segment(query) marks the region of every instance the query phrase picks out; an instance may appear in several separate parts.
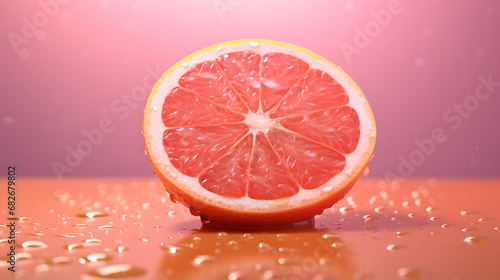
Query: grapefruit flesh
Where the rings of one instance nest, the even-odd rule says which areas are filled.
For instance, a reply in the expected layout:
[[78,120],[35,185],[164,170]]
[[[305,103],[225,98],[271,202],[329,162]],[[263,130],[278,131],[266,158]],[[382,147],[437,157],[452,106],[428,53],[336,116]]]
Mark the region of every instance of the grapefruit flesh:
[[174,200],[190,207],[192,213],[202,215],[202,220],[211,224],[227,226],[268,226],[294,223],[312,218],[341,199],[356,182],[370,160],[375,142],[375,124],[371,110],[362,92],[352,79],[339,68],[318,55],[299,47],[275,41],[259,40],[242,40],[222,43],[200,51],[182,60],[167,71],[153,89],[146,107],[143,127],[147,151],[154,170]]

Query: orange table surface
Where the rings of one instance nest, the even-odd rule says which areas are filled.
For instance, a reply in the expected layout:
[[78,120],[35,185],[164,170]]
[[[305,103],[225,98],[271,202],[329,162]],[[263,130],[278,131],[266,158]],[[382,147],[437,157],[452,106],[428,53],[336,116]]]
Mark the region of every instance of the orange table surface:
[[[155,178],[79,178],[59,180],[48,178],[21,178],[17,178],[15,221],[8,220],[7,187],[0,194],[0,219],[0,279],[268,279],[500,279],[500,180],[442,179],[413,179],[402,182],[399,187],[388,187],[383,180],[375,178],[362,178],[345,199],[310,222],[291,228],[251,230],[219,229],[203,226],[198,217],[193,217],[184,206],[171,202],[161,183]],[[14,273],[8,270],[10,223],[15,223],[15,251],[17,255]]]

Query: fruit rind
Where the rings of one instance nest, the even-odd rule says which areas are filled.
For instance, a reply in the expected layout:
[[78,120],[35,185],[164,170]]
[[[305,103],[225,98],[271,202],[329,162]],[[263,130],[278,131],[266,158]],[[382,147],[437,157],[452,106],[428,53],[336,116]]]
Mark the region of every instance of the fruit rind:
[[[358,85],[341,69],[324,58],[304,48],[282,42],[267,40],[251,39],[253,40],[240,40],[225,42],[211,46],[196,52],[181,60],[165,72],[153,88],[146,106],[143,126],[146,148],[151,163],[157,175],[165,186],[166,190],[186,206],[190,206],[215,222],[223,223],[244,224],[262,223],[273,224],[281,224],[296,221],[307,220],[324,209],[332,206],[348,192],[361,175],[371,157],[375,141],[376,128],[371,109]],[[196,178],[187,178],[173,170],[166,155],[162,158],[158,157],[159,151],[150,152],[157,147],[163,147],[161,143],[151,135],[151,131],[165,129],[158,117],[161,113],[162,103],[171,88],[176,87],[176,80],[190,68],[185,65],[192,66],[197,63],[212,59],[219,54],[219,48],[228,53],[242,46],[248,46],[250,42],[258,42],[259,47],[247,49],[261,53],[263,49],[282,51],[286,51],[310,63],[312,68],[317,68],[329,74],[335,79],[350,93],[357,92],[358,98],[348,104],[360,114],[360,119],[364,120],[360,124],[362,146],[367,147],[362,151],[358,151],[357,159],[347,163],[345,176],[342,181],[333,179],[321,187],[323,191],[317,192],[307,199],[300,200],[302,194],[290,199],[286,198],[274,201],[254,201],[246,203],[240,199],[235,200],[233,204],[220,203],[215,200],[209,201],[205,199],[218,196],[205,190],[195,190],[189,180],[194,182]],[[307,189],[300,192],[307,193]],[[179,176],[186,180],[180,180]]]

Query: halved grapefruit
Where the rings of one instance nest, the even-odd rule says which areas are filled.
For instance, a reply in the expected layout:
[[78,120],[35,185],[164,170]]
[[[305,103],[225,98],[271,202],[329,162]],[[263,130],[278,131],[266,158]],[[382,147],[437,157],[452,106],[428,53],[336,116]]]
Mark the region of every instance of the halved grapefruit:
[[143,129],[147,154],[155,172],[174,201],[178,201],[190,208],[192,214],[199,215],[205,223],[229,226],[265,226],[289,224],[310,219],[343,198],[359,178],[370,160],[375,143],[376,128],[373,114],[361,90],[345,72],[322,57],[295,45],[269,40],[237,40],[218,44],[199,51],[183,59],[169,69],[156,84],[148,100],[145,111]]

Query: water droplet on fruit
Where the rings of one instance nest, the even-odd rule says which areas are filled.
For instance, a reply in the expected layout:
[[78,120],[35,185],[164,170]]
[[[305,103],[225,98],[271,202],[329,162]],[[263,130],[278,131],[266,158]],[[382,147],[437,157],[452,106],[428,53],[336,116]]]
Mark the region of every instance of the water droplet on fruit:
[[366,134],[367,134],[367,136],[371,137],[375,137],[376,135],[376,130],[368,130]]
[[464,241],[465,242],[471,245],[477,245],[485,243],[488,243],[490,240],[488,238],[480,236],[470,236],[465,238]]
[[211,221],[208,217],[200,216],[201,223],[204,224],[209,224]]
[[158,108],[157,107],[153,107],[153,111],[157,112],[158,110]]
[[430,217],[430,220],[433,221],[439,221],[444,220],[447,218],[441,217]]
[[369,167],[366,167],[363,172],[362,174],[365,176],[369,175],[370,174],[370,170]]
[[200,216],[200,212],[193,207],[189,207],[189,209],[190,213],[194,216]]
[[224,49],[225,45],[221,45],[219,46],[215,49],[219,52],[220,52]]
[[259,45],[259,42],[255,41],[250,41],[249,43],[250,47],[255,48],[259,47],[260,43]]
[[169,196],[171,201],[174,203],[178,203],[181,201],[179,199],[174,196],[175,195],[170,194]]
[[494,221],[494,219],[492,218],[481,218],[477,220],[480,222],[487,222]]
[[189,62],[182,62],[181,64],[184,68],[188,68],[189,66]]
[[69,256],[58,256],[60,257],[55,257],[49,261],[50,264],[55,265],[61,265],[68,264],[72,261],[71,260]]
[[386,249],[389,251],[393,252],[405,250],[408,248],[404,245],[398,244],[391,244],[386,247]]
[[400,279],[409,280],[419,280],[428,279],[428,276],[426,272],[422,270],[418,269],[406,268],[402,268],[397,270],[397,274]]
[[343,172],[347,175],[351,175],[352,174],[352,170],[351,169],[347,169]]
[[478,229],[476,228],[465,228],[461,230],[464,232],[469,232],[478,231]]
[[129,278],[138,277],[142,276],[146,274],[146,270],[133,266],[129,264],[114,264],[111,265],[100,267],[92,271],[88,272],[88,275],[95,277],[111,279],[122,279]]

